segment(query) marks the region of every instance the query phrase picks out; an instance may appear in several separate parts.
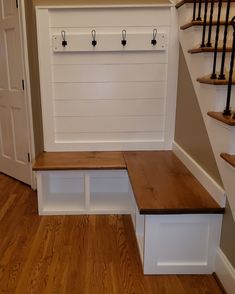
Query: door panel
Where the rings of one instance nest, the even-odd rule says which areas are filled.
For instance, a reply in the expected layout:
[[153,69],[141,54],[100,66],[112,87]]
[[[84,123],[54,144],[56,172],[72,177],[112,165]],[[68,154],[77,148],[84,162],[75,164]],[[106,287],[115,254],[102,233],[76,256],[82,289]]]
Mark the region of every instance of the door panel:
[[16,178],[26,183],[30,184],[31,174],[30,165],[28,161],[29,145],[29,134],[27,124],[27,115],[25,99],[25,94],[22,86],[23,74],[23,60],[22,55],[20,33],[19,12],[16,6],[16,0],[0,0],[0,64],[1,68],[0,75],[0,171]]

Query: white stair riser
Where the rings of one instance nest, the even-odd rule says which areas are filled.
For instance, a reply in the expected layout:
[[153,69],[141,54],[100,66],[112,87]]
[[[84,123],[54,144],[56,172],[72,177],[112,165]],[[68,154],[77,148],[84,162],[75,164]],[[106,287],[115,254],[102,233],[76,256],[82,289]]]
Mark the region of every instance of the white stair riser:
[[[183,22],[182,24],[183,24],[192,20],[193,14],[193,3],[186,3],[188,4],[184,4],[181,8],[178,9],[180,17]],[[226,15],[227,5],[224,4],[226,3],[223,3],[221,13],[221,19],[224,20],[225,20]],[[213,20],[217,20],[218,12],[218,4],[217,2],[214,6]],[[232,11],[234,11],[235,7],[235,3],[232,3],[231,6],[230,13],[230,17],[231,19],[233,15]],[[207,18],[209,20],[211,4],[209,3],[208,7]],[[201,14],[202,20],[204,16],[204,3],[202,5]],[[196,18],[198,15],[198,5],[197,3]]]
[[[181,30],[189,36],[190,36],[191,40],[191,47],[188,49],[191,49],[196,46],[200,45],[202,41],[202,30],[203,30],[202,26],[194,26],[185,30]],[[227,39],[228,45],[231,45],[233,32],[232,28],[230,27],[228,30]],[[212,36],[211,41],[213,46],[215,42],[215,36],[216,28],[217,27],[213,26],[212,31]],[[222,42],[224,34],[224,28],[221,28],[220,33],[220,40],[219,44],[221,47],[223,43]],[[206,30],[206,35],[205,42],[207,42],[208,34],[208,30]]]

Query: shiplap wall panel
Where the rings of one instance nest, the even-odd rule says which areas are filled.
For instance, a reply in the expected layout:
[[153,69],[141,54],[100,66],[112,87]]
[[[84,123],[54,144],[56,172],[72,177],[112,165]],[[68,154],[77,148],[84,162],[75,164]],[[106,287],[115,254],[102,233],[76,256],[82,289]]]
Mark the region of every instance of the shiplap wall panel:
[[74,101],[70,101],[68,104],[68,101],[55,101],[55,112],[57,117],[75,117],[73,116],[82,117],[86,116],[91,117],[101,116],[105,117],[116,116],[146,116],[161,115],[164,111],[164,99],[146,99],[142,100],[102,100],[96,101],[92,100]]
[[76,142],[79,135],[79,140],[82,142],[99,142],[101,137],[104,140],[117,142],[130,141],[144,141],[163,140],[164,136],[164,133],[160,131],[152,132],[141,132],[137,131],[139,132],[109,132],[103,133],[105,132],[87,133],[81,133],[73,132],[69,133],[57,132],[56,135],[56,141],[59,142]]
[[101,133],[102,132],[138,132],[161,131],[163,128],[164,120],[164,116],[154,116],[128,117],[124,117],[118,116],[120,117],[89,117],[91,118],[83,117],[55,117],[56,125],[56,132],[64,132],[68,133],[73,132],[79,132],[77,133],[84,132],[97,132]]
[[166,81],[161,81],[157,82],[121,82],[117,83],[113,82],[105,83],[93,83],[91,88],[91,83],[54,83],[54,100],[73,100],[88,99],[86,100],[110,99],[114,100],[119,99],[139,99],[162,98],[166,97]]
[[[165,129],[167,112],[169,80],[169,60],[170,52],[176,49],[170,44],[171,36],[171,7],[111,8],[60,8],[38,8],[37,17],[39,36],[38,42],[40,50],[39,54],[41,62],[40,69],[41,75],[49,69],[51,76],[42,88],[50,88],[52,94],[48,101],[42,97],[43,115],[45,122],[49,119],[51,123],[44,124],[45,151],[80,150],[125,150],[156,149],[164,147],[165,136],[168,136],[169,130]],[[154,28],[166,36],[166,48],[162,51],[134,51],[124,52],[118,51],[110,52],[106,51],[94,52],[53,52],[53,36],[60,35],[62,29],[68,34],[80,35],[89,33],[95,28],[98,40],[99,34],[117,35],[122,29],[126,29],[128,34],[149,34],[149,39],[151,39]],[[44,56],[51,58],[48,64],[43,63]],[[48,28],[43,24],[47,15]],[[43,36],[43,35],[49,37],[49,45]],[[47,133],[53,132],[53,136],[48,137]],[[40,13],[44,9],[49,13]]]
[[72,52],[68,53],[56,53],[52,55],[52,65],[74,64],[81,65],[104,64],[128,64],[132,63],[137,64],[152,64],[153,62],[158,64],[167,63],[168,59],[168,51],[150,52],[146,51],[141,53],[131,52],[98,52],[97,54],[82,52],[76,53]]
[[140,81],[138,82],[147,81],[162,81],[166,80],[167,74],[167,66],[164,64],[116,64],[114,65],[79,65],[81,66],[73,65],[54,65],[53,70],[54,82],[78,82],[76,83],[85,82],[95,83],[98,82],[124,82]]
[[169,8],[160,8],[159,6],[156,16],[156,9],[150,8],[144,8],[140,9],[136,8],[94,9],[67,9],[66,12],[62,9],[51,9],[50,12],[51,17],[50,26],[54,28],[58,28],[65,27],[70,28],[83,27],[87,27],[91,28],[96,27],[123,27],[136,26],[140,27],[153,26],[170,26],[170,17]]

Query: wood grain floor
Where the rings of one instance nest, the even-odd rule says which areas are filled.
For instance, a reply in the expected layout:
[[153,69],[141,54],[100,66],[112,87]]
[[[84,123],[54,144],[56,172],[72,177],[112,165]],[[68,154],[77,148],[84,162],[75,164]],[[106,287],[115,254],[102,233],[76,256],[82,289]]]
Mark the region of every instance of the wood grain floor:
[[129,216],[63,216],[41,217],[37,215],[36,193],[27,186],[8,177],[0,174],[0,293],[17,293],[58,294],[62,293],[71,294],[130,294],[148,294],[209,293],[213,294],[222,293],[212,276],[143,276],[134,234]]

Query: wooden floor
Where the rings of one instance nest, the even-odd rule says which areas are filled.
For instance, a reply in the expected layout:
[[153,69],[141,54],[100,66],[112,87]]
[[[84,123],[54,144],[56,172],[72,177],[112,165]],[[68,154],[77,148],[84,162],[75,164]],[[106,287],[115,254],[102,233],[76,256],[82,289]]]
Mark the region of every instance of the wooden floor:
[[212,276],[143,276],[134,234],[129,216],[65,216],[41,217],[37,215],[36,193],[25,185],[10,178],[0,174],[0,293],[26,294],[30,293],[45,294],[58,294],[62,293],[71,294],[123,294],[127,293],[134,294],[148,294],[167,293],[171,294],[194,293],[222,293]]

